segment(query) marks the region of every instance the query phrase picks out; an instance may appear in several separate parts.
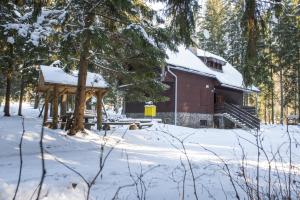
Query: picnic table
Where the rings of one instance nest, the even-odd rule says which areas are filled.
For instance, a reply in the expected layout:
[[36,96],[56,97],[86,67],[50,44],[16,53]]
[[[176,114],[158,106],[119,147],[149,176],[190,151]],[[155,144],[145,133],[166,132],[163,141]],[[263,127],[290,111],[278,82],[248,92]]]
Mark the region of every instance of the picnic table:
[[[154,124],[153,122],[161,123],[163,121],[160,119],[138,118],[136,119],[132,118],[128,118],[130,119],[120,119],[116,121],[103,121],[102,124],[102,129],[105,130],[110,130],[111,126],[120,126],[129,125],[129,129],[132,130],[137,129],[137,128],[141,129],[144,127],[150,127]],[[61,129],[69,130],[71,128],[73,121],[73,112],[67,112],[66,115],[62,116],[60,121],[61,125]],[[88,112],[84,114],[84,124],[85,128],[90,130],[92,126],[95,126],[96,122],[93,120],[96,118],[96,114],[89,112]]]
[[131,118],[129,119],[120,119],[117,121],[106,121],[102,123],[103,125],[103,130],[110,130],[110,126],[113,125],[117,125],[115,126],[122,125],[129,125],[129,129],[131,130],[138,129],[136,128],[142,129],[144,127],[151,127],[153,125],[153,121],[158,121],[156,122],[160,123],[163,121],[160,119],[154,119],[156,120],[143,118],[137,119]]
[[[73,112],[67,112],[66,115],[62,116],[61,119],[61,129],[69,130],[70,129],[73,122]],[[96,114],[90,113],[85,113],[84,116],[84,125],[86,129],[90,130],[92,126],[93,126],[97,123],[94,120],[96,116]],[[92,122],[91,120],[92,118]]]

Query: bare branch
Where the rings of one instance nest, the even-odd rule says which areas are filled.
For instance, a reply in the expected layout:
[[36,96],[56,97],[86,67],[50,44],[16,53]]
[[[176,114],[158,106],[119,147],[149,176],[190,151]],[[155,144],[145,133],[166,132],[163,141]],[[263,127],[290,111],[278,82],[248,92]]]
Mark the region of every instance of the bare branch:
[[46,173],[45,165],[44,154],[43,142],[44,132],[44,126],[42,125],[41,133],[40,138],[40,143],[39,141],[40,147],[41,158],[42,166],[42,174],[40,182],[38,187],[36,200],[40,200],[39,199],[41,193],[44,180]]
[[25,130],[24,117],[22,117],[22,131],[21,138],[19,144],[19,152],[20,164],[19,169],[18,180],[15,192],[13,198],[13,200],[15,200],[17,195],[21,179],[22,174],[23,160],[22,147],[23,141],[23,137],[25,133]]

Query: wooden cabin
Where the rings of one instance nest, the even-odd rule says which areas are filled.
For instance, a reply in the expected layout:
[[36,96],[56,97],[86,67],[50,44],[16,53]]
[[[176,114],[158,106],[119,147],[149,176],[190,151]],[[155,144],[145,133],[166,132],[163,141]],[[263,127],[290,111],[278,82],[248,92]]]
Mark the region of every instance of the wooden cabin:
[[[180,45],[177,52],[167,51],[168,57],[166,61],[167,65],[162,71],[162,82],[168,85],[169,89],[162,95],[169,97],[169,101],[156,104],[157,108],[157,117],[161,118],[167,123],[190,127],[231,127],[238,126],[248,128],[259,128],[259,119],[257,119],[255,107],[251,107],[243,105],[243,99],[246,94],[260,92],[256,87],[246,88],[244,85],[243,78],[240,72],[223,58],[203,50],[194,48],[188,49]],[[143,117],[144,103],[133,103],[127,102],[125,108],[125,112],[128,117]]]
[[[58,126],[59,119],[67,113],[68,107],[67,101],[68,97],[76,95],[78,74],[76,71],[71,71],[67,73],[61,68],[56,66],[58,62],[54,62],[51,66],[40,65],[40,71],[38,85],[38,91],[43,94],[45,99],[44,118],[44,125],[48,120],[48,116],[49,104],[51,101],[52,111],[52,120],[50,126],[53,128],[57,128]],[[97,123],[97,128],[100,129],[102,125],[102,100],[104,96],[108,89],[108,85],[102,76],[99,74],[89,72],[87,73],[86,88],[86,102],[94,95],[97,99],[96,111]],[[59,111],[59,105],[60,107],[60,114]]]

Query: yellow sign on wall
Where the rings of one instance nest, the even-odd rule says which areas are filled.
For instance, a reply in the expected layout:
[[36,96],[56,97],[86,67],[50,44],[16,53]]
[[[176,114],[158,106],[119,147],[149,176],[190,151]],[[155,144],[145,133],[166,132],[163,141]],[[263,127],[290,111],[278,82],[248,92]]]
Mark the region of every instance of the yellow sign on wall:
[[153,117],[157,116],[156,115],[156,106],[154,105],[145,105],[144,110],[144,116]]

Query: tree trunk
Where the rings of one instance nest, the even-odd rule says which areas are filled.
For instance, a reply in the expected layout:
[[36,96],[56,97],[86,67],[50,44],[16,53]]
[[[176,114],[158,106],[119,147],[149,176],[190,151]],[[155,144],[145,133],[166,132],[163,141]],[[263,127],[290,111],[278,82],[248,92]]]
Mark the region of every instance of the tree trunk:
[[44,107],[44,111],[43,126],[44,124],[45,126],[48,119],[49,102],[49,94],[48,90],[45,94],[45,100]]
[[266,103],[267,105],[266,101],[266,97],[265,95],[264,104],[264,120],[266,125],[267,123],[267,106]]
[[84,20],[85,24],[85,32],[84,32],[82,41],[81,45],[81,49],[79,65],[79,69],[77,87],[75,103],[74,118],[74,123],[68,134],[70,135],[74,135],[78,132],[84,130],[84,123],[83,123],[85,104],[85,92],[86,86],[87,70],[89,62],[89,52],[91,44],[91,36],[92,36],[91,32],[89,28],[92,24],[94,20],[94,14],[89,12],[86,16]]
[[22,106],[24,93],[24,89],[25,85],[23,75],[21,79],[20,91],[19,104],[18,115],[21,116],[22,116]]
[[38,91],[36,91],[35,100],[34,105],[34,109],[37,109],[38,108],[40,99]]
[[271,93],[271,110],[272,124],[274,124],[274,116],[275,118],[274,113],[274,88],[273,73],[273,68],[271,68],[271,78],[272,82]]
[[[298,76],[298,90],[297,88],[298,92],[298,121],[300,124],[300,69],[299,65],[300,67],[300,62],[298,62],[298,68],[297,70],[298,74],[297,78]],[[300,58],[300,50],[298,50],[298,58]]]
[[[244,35],[247,39],[246,60],[245,59],[246,65],[246,71],[247,75],[245,77],[246,85],[250,85],[248,84],[251,83],[251,78],[257,62],[257,37],[258,29],[256,15],[256,0],[245,0],[245,4],[244,23],[244,31],[245,31]],[[250,83],[249,81],[250,78]]]
[[56,85],[54,86],[53,95],[53,107],[52,105],[53,111],[53,116],[51,128],[53,129],[57,129],[58,125],[58,86]]
[[96,93],[97,97],[97,103],[96,107],[97,113],[97,130],[101,130],[102,126],[102,100],[103,96],[101,91],[99,91]]
[[54,98],[50,99],[50,111],[49,116],[52,117],[53,117],[53,99]]
[[268,101],[267,105],[268,109],[268,123],[271,124],[271,117],[270,114],[271,116],[270,107],[270,103],[269,92],[268,94]]
[[63,116],[66,114],[67,108],[67,94],[63,94],[61,100],[61,104],[60,115]]
[[296,86],[296,90],[294,98],[295,98],[294,101],[294,115],[297,115],[297,91],[298,91]]
[[11,80],[12,76],[11,72],[8,72],[6,78],[6,92],[5,101],[4,112],[4,116],[10,116],[10,104],[11,88]]
[[280,124],[283,124],[283,120],[284,104],[283,89],[283,80],[282,67],[280,70]]

